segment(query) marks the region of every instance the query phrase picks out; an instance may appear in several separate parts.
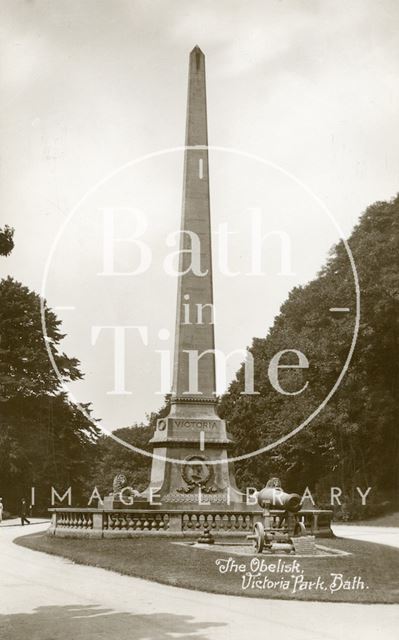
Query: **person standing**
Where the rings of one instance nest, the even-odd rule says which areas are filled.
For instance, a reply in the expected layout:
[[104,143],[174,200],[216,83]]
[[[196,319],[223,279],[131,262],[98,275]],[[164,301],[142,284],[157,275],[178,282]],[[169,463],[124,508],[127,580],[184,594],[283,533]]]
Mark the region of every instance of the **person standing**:
[[0,524],[2,523],[3,513],[3,505],[2,498],[0,498]]
[[30,524],[30,521],[26,518],[28,509],[25,498],[24,500],[23,498],[21,501],[20,518],[21,516],[21,524],[23,527],[25,523]]

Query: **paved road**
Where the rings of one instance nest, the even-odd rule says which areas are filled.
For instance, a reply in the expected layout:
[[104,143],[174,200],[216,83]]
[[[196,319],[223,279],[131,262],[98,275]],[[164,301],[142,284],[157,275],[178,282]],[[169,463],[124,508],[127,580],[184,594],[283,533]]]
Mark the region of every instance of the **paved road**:
[[7,524],[0,527],[0,591],[0,638],[6,640],[241,640],[268,638],[275,640],[345,640],[349,638],[396,640],[399,620],[399,607],[392,605],[356,605],[336,603],[292,602],[231,597],[191,591],[153,583],[92,567],[79,566],[60,558],[36,552],[14,545],[11,540],[23,533],[46,528],[47,524],[36,524],[23,528]]
[[366,526],[360,525],[361,526],[354,525],[333,525],[334,533],[338,536],[382,544],[399,548],[399,528],[395,527]]

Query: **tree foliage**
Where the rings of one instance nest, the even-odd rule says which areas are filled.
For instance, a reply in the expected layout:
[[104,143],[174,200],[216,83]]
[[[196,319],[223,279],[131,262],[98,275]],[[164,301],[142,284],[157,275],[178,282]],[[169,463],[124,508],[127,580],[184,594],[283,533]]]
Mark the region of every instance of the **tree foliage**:
[[152,458],[137,451],[133,448],[152,452],[152,448],[149,442],[154,433],[157,419],[164,417],[168,414],[170,406],[170,395],[167,395],[160,410],[147,416],[148,425],[136,424],[118,429],[113,432],[113,437],[106,435],[101,436],[98,441],[95,452],[95,462],[89,484],[92,489],[95,485],[102,496],[108,494],[112,488],[114,477],[119,473],[124,473],[130,486],[140,491],[144,490],[149,485]]
[[146,488],[148,484],[151,466],[151,458],[124,445],[124,443],[149,452],[153,451],[149,443],[155,429],[150,426],[141,426],[135,425],[118,429],[113,432],[113,437],[106,435],[100,437],[96,445],[95,458],[95,464],[91,481],[91,488],[97,487],[101,496],[109,494],[112,489],[114,477],[119,473],[123,473],[127,479],[129,486],[140,491]]
[[[360,279],[361,309],[359,335],[352,362],[335,395],[309,426],[282,444],[261,455],[237,463],[237,475],[240,483],[261,486],[271,475],[280,475],[288,488],[300,490],[308,486],[323,496],[323,489],[335,485],[341,486],[348,497],[352,496],[356,487],[372,486],[374,496],[381,495],[388,499],[398,490],[399,448],[399,325],[399,196],[391,202],[378,202],[367,209],[348,240]],[[240,368],[221,404],[222,415],[229,421],[235,443],[235,454],[239,455],[272,443],[304,421],[322,402],[339,377],[351,344],[354,326],[355,293],[353,275],[344,245],[341,241],[332,251],[327,262],[316,279],[306,285],[293,289],[266,337],[254,339],[250,350],[255,360],[255,389],[260,395],[247,396],[240,394],[244,389],[244,366]],[[273,355],[284,349],[300,349],[311,363],[308,370],[279,370],[279,379],[284,390],[299,391],[307,380],[309,385],[303,392],[293,396],[278,394],[271,384],[268,375],[268,364]],[[351,313],[336,314],[328,310],[334,307],[350,307]],[[298,361],[287,353],[280,362],[290,364]]]
[[70,486],[74,504],[85,504],[87,480],[93,464],[96,447],[97,430],[75,405],[69,402],[64,394],[22,397],[16,397],[1,405],[0,454],[0,478],[1,494],[9,511],[17,510],[20,497],[26,497],[29,501],[31,494],[31,487],[35,487],[35,504],[38,511],[45,511],[49,505],[52,486],[61,496]]
[[12,251],[14,247],[14,242],[13,238],[14,234],[14,229],[9,227],[10,226],[6,225],[0,229],[0,256],[8,256]]
[[[0,397],[3,401],[16,397],[37,396],[43,394],[54,394],[60,391],[62,384],[51,364],[44,340],[40,308],[40,296],[9,277],[0,282]],[[46,340],[64,382],[81,379],[78,359],[68,357],[60,349],[60,344],[64,336],[60,331],[61,323],[45,304],[45,320],[47,336]]]
[[0,281],[0,480],[1,494],[9,511],[15,509],[22,496],[30,498],[30,487],[35,487],[38,506],[47,506],[50,499],[50,489],[53,485],[60,494],[72,485],[75,499],[79,500],[87,476],[90,471],[98,430],[66,396],[62,389],[62,383],[82,378],[77,359],[68,357],[60,348],[63,335],[60,330],[60,322],[52,311],[44,305],[49,347],[61,375],[61,380],[57,377],[50,362],[42,331],[39,296],[11,278]]

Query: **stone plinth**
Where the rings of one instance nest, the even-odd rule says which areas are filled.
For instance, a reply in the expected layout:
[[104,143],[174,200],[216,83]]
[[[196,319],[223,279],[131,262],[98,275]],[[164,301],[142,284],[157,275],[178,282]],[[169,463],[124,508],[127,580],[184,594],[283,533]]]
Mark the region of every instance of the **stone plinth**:
[[246,508],[244,497],[237,489],[232,466],[228,461],[228,450],[231,440],[227,435],[225,422],[217,416],[214,405],[193,402],[185,404],[181,403],[173,404],[169,416],[157,421],[157,426],[152,442],[154,456],[152,470],[150,485],[146,493],[148,498],[151,490],[153,496],[160,496],[156,500],[161,503],[162,507],[183,506],[194,510],[200,507],[205,511],[223,508],[230,510]]

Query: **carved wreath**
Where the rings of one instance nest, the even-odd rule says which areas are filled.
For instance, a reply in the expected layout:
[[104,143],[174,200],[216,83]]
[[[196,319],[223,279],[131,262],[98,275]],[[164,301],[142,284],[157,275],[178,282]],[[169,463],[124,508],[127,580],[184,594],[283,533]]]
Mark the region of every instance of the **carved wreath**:
[[194,491],[195,488],[199,487],[205,493],[214,493],[219,489],[214,485],[206,487],[212,476],[213,475],[211,466],[206,464],[206,456],[194,455],[188,457],[185,459],[187,464],[183,465],[181,473],[183,479],[187,486],[176,490],[180,493],[188,493]]

